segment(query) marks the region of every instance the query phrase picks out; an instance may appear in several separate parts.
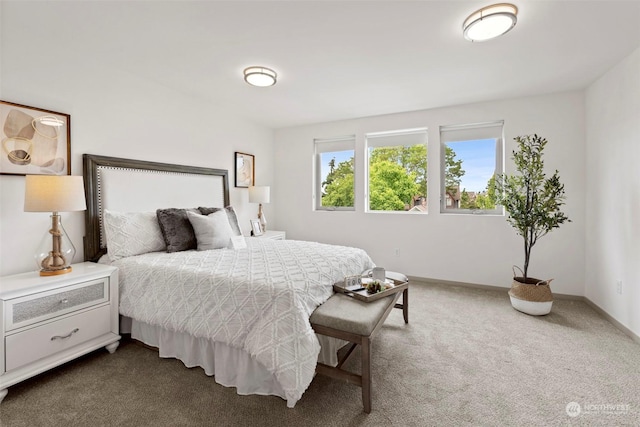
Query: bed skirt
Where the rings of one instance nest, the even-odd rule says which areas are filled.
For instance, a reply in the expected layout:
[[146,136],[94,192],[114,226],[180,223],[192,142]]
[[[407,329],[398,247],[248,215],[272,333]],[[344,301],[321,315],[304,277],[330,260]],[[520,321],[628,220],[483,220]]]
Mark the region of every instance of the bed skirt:
[[[175,358],[181,361],[188,368],[201,367],[207,376],[213,376],[216,383],[226,387],[235,387],[238,395],[271,395],[278,396],[287,401],[287,406],[292,409],[297,401],[286,400],[284,391],[273,374],[268,371],[245,351],[222,343],[194,337],[186,333],[168,331],[156,326],[137,321],[127,317],[121,316],[120,333],[130,333],[132,338],[142,342],[147,345],[158,348],[160,358]],[[319,362],[333,366],[337,366],[337,351],[348,342],[316,334],[322,347],[318,358]]]

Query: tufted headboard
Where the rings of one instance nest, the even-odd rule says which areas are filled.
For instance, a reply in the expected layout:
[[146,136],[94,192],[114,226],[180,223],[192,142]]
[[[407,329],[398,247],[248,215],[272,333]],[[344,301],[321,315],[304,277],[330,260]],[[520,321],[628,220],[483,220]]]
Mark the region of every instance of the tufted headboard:
[[124,212],[135,212],[154,211],[160,208],[188,208],[201,206],[222,207],[229,205],[229,186],[227,170],[171,164],[84,154],[83,159],[83,171],[87,204],[85,219],[84,258],[88,261],[97,261],[107,250],[103,227],[103,209]]

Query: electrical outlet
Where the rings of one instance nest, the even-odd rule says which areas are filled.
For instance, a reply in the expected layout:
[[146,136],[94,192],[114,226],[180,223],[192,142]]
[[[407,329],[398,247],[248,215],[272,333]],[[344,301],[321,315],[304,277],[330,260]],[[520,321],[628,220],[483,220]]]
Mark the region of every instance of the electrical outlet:
[[621,280],[618,280],[616,283],[616,288],[617,294],[623,295],[623,285]]
[[394,254],[395,256],[399,256],[400,254],[400,249],[398,248],[394,248]]

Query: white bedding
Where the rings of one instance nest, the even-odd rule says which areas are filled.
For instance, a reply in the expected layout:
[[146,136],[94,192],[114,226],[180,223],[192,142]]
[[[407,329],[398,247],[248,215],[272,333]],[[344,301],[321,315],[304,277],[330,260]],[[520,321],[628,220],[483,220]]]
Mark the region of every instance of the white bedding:
[[301,397],[313,378],[320,345],[309,323],[309,315],[332,294],[332,285],[348,275],[358,274],[374,265],[370,257],[361,249],[299,241],[247,238],[247,249],[226,249],[169,253],[157,252],[129,257],[113,262],[120,270],[120,313],[133,319],[171,331],[187,333],[195,337],[207,338],[245,351],[274,375],[284,391],[288,406],[292,407]]

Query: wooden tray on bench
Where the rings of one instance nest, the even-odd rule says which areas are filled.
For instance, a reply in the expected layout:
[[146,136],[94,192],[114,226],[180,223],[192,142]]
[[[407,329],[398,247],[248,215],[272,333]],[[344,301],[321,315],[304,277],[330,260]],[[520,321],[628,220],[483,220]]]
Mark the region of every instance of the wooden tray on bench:
[[341,284],[334,284],[333,286],[335,293],[342,293],[365,302],[371,302],[403,291],[408,288],[409,283],[408,281],[402,282],[388,278],[385,281],[388,283],[394,284],[394,286],[377,293],[371,294],[365,289],[358,291],[353,291],[343,287]]

